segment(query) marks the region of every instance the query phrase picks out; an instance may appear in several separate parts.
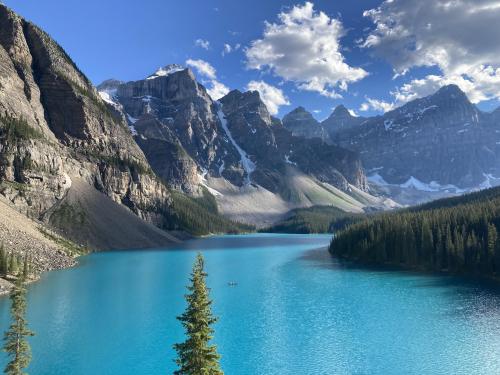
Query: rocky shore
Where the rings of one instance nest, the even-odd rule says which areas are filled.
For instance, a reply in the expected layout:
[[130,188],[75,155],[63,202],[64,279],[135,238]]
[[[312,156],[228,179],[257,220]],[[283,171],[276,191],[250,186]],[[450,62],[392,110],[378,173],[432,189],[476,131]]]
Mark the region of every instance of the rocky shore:
[[[30,219],[18,212],[7,204],[4,199],[0,195],[0,243],[3,243],[5,251],[8,253],[12,252],[22,258],[27,254],[31,261],[31,266],[34,274],[39,275],[44,272],[52,270],[73,267],[76,263],[75,257],[81,254],[76,246],[72,248],[69,243],[46,228],[40,223]],[[7,294],[12,285],[9,281],[0,278],[0,294]]]

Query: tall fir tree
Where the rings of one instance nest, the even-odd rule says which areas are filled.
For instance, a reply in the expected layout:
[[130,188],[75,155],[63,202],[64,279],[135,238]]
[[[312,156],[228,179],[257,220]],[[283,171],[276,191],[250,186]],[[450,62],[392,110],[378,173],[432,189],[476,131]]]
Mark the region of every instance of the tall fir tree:
[[216,346],[210,344],[214,333],[212,326],[218,319],[212,314],[211,308],[212,302],[209,297],[209,289],[206,285],[205,281],[207,274],[204,269],[204,260],[202,255],[198,252],[190,279],[191,283],[187,288],[190,293],[185,296],[188,305],[185,312],[177,318],[182,324],[186,331],[187,338],[185,342],[174,345],[174,349],[177,351],[178,357],[175,361],[180,368],[173,374],[180,375],[222,375],[223,371],[221,370],[219,362],[220,356],[217,351]]
[[8,272],[8,262],[7,255],[5,251],[4,245],[3,242],[0,246],[0,275],[4,277],[6,277]]
[[11,251],[10,256],[8,270],[8,271],[11,275],[15,275],[16,274],[18,269],[17,270],[18,265],[17,264],[17,260],[15,255],[13,251],[12,253]]
[[23,280],[27,280],[29,276],[29,262],[28,253],[26,252],[25,254],[23,268],[22,276]]
[[4,333],[4,350],[11,359],[5,368],[4,372],[9,375],[21,375],[25,374],[24,370],[29,364],[31,360],[31,348],[26,338],[35,334],[28,328],[25,316],[26,312],[26,290],[23,284],[22,278],[18,277],[13,288],[10,295],[11,305],[11,317],[12,321],[8,331]]

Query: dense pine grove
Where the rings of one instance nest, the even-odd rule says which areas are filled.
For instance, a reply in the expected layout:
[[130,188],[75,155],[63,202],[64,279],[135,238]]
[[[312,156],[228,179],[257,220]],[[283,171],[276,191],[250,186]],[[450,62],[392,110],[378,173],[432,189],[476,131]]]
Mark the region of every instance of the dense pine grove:
[[500,241],[498,233],[500,229],[500,187],[455,198],[440,200],[418,207],[391,213],[386,213],[369,217],[338,232],[332,240],[329,251],[339,257],[367,263],[400,265],[404,267],[475,274],[485,276],[498,276],[500,272]]
[[171,210],[166,213],[170,216],[170,226],[165,229],[174,230],[182,230],[195,235],[202,235],[220,233],[232,233],[249,232],[254,230],[253,226],[237,223],[225,218],[219,214],[214,197],[206,190],[204,190],[203,196],[197,198],[191,197],[185,194],[172,190],[171,192],[173,201]]
[[299,233],[303,234],[312,233],[330,233],[345,228],[346,226],[362,219],[363,215],[361,214],[348,213],[338,208],[330,206],[315,206],[315,207],[295,209],[291,211],[287,218],[269,228],[267,228],[262,232],[283,233]]

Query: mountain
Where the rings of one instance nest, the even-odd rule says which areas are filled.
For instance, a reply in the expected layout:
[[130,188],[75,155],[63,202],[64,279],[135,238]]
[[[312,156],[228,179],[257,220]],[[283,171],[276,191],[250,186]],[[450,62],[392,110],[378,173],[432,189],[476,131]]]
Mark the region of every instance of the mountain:
[[329,136],[334,133],[342,130],[352,128],[362,123],[366,120],[364,117],[357,117],[352,115],[347,108],[343,105],[338,105],[331,114],[328,118],[321,122],[321,126],[325,129]]
[[[156,176],[144,153],[135,141],[120,108],[107,103],[61,47],[42,30],[0,4],[0,194],[10,206],[66,236],[91,249],[156,246],[178,241],[173,235],[159,229],[187,229],[179,226],[179,213],[172,209],[174,199],[164,182]],[[116,81],[107,81],[108,102],[112,94],[123,83]],[[91,236],[81,236],[90,232]]]
[[304,107],[298,107],[283,117],[282,123],[285,128],[291,131],[293,136],[299,136],[307,138],[317,138],[321,139],[326,142],[329,140],[329,136],[322,125],[314,118],[310,112],[306,111]]
[[374,187],[372,191],[378,190],[395,198],[398,202],[410,204],[449,194],[458,194],[467,191],[491,186],[500,182],[500,127],[499,112],[485,113],[477,109],[457,86],[449,84],[430,96],[412,101],[383,115],[365,119],[357,124],[349,122],[349,126],[338,127],[330,133],[333,143],[360,153],[363,164],[368,172],[369,178]]
[[107,100],[128,122],[130,130],[156,174],[162,177],[172,187],[196,197],[206,188],[214,195],[221,212],[234,220],[261,225],[265,225],[276,221],[292,208],[322,204],[340,205],[347,210],[361,211],[365,206],[372,205],[382,207],[385,203],[366,194],[367,182],[358,155],[341,147],[326,144],[319,138],[306,140],[296,136],[278,119],[272,117],[257,92],[242,92],[234,90],[216,102],[210,98],[205,87],[196,80],[192,71],[177,65],[168,65],[143,80],[123,83],[116,81],[106,81],[98,87],[101,97]]

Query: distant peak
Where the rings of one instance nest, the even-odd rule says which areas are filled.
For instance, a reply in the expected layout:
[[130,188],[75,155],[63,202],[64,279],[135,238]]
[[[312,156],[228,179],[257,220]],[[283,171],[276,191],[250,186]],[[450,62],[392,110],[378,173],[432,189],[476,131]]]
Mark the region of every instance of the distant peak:
[[170,64],[163,67],[160,67],[156,72],[151,75],[147,77],[148,80],[153,79],[160,77],[168,76],[174,73],[187,69],[183,66],[178,64]]
[[296,108],[289,113],[289,114],[306,113],[310,113],[302,106],[300,106]]
[[351,113],[349,111],[344,105],[341,104],[336,107],[335,108],[330,117],[352,117]]
[[112,89],[116,89],[119,86],[125,82],[115,79],[107,79],[99,84],[97,87],[98,91],[108,90]]
[[301,120],[299,121],[311,121],[315,123],[317,123],[317,121],[310,112],[305,109],[304,107],[300,106],[299,106],[284,116],[283,119],[284,122]]
[[440,88],[435,94],[437,96],[461,96],[466,97],[466,94],[460,89],[458,85],[454,84],[450,84]]

